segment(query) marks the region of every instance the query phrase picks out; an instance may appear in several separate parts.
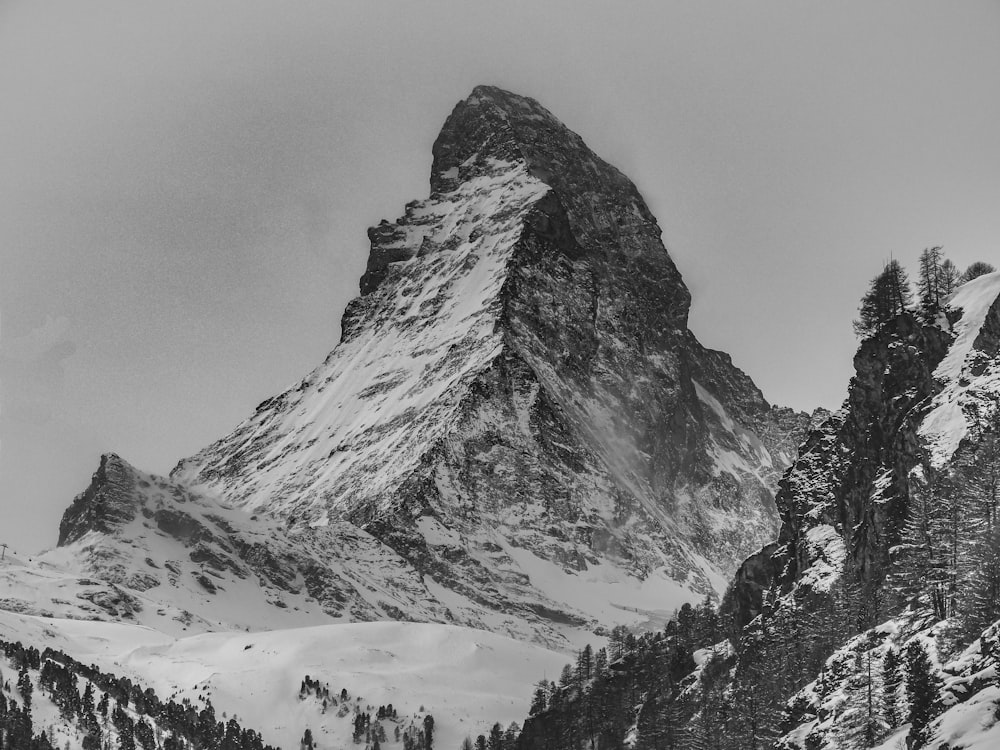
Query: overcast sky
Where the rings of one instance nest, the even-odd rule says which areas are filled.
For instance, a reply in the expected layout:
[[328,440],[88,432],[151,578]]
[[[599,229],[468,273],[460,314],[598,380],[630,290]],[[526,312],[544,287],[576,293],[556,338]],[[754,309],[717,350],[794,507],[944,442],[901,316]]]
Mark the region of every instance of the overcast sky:
[[481,82],[535,97],[636,182],[663,229],[664,240],[694,295],[691,325],[704,344],[730,352],[773,402],[804,408],[837,406],[844,397],[855,346],[850,324],[868,280],[890,254],[912,265],[921,249],[939,243],[961,268],[978,258],[1000,264],[1000,2],[606,2],[217,2],[7,2],[0,7],[0,539],[29,551],[54,544],[61,512],[87,484],[102,451],[114,451],[142,468],[160,473],[229,430],[265,398],[292,384],[319,362],[337,341],[341,310],[355,292],[368,250],[365,229],[426,194],[432,143],[449,110]]

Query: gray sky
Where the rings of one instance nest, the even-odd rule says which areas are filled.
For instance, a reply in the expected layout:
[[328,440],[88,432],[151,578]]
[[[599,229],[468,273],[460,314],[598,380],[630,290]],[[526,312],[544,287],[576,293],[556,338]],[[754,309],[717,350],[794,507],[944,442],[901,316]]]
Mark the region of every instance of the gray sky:
[[355,294],[368,249],[365,229],[426,194],[431,144],[451,107],[481,82],[535,97],[636,182],[663,228],[664,240],[693,293],[692,328],[706,345],[728,351],[773,402],[804,408],[838,405],[844,395],[855,345],[850,324],[868,280],[890,254],[913,265],[921,248],[940,243],[960,267],[980,258],[1000,265],[1000,4],[993,2],[552,2],[219,2],[8,2],[0,7],[0,538],[29,551],[54,544],[62,509],[85,487],[102,451],[113,450],[140,467],[160,473],[229,430],[262,400],[291,384],[320,362],[337,340],[342,306]]

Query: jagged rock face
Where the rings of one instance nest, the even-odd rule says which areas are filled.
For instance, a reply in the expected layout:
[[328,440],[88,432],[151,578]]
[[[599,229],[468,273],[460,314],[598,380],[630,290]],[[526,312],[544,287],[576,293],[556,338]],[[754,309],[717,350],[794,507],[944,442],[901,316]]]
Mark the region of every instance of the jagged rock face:
[[[920,465],[961,472],[960,462],[995,417],[1000,391],[1000,274],[989,274],[962,286],[948,302],[947,324],[923,325],[910,315],[901,316],[861,344],[854,361],[856,371],[843,407],[807,435],[797,460],[780,481],[776,501],[783,521],[777,544],[765,548],[744,562],[725,599],[738,624],[746,624],[760,612],[761,592],[776,582],[785,590],[801,585],[827,590],[831,582],[845,575],[876,592],[890,569],[889,550],[897,541],[915,483],[925,481]],[[847,565],[837,570],[828,561],[843,554]]]
[[[866,582],[879,583],[887,568],[889,547],[896,541],[907,503],[912,471],[923,457],[918,431],[932,397],[941,389],[932,373],[945,355],[951,336],[938,327],[921,325],[914,317],[904,314],[862,343],[854,359],[855,371],[844,406],[810,431],[794,464],[780,481],[776,499],[782,522],[777,544],[766,547],[743,564],[726,600],[740,625],[748,623],[760,610],[761,592],[776,581],[787,588],[808,573],[814,564],[827,565],[827,549],[816,540],[841,537],[849,556],[851,573]],[[831,571],[838,577],[843,570]]]
[[[59,548],[38,557],[36,568],[17,571],[10,589],[37,584],[30,596],[11,597],[0,602],[7,609],[76,618],[133,620],[162,630],[204,630],[285,627],[341,620],[411,619],[437,622],[452,620],[445,606],[429,594],[418,574],[395,552],[350,522],[339,522],[330,535],[299,534],[285,524],[229,508],[178,483],[136,469],[114,454],[107,454],[87,490],[79,496],[65,514]],[[523,625],[521,635],[531,635],[531,627]]]
[[[310,591],[326,613],[363,619],[384,615],[445,620],[551,639],[558,626],[609,624],[642,616],[661,617],[683,601],[721,588],[740,560],[777,530],[772,488],[803,434],[807,416],[772,407],[727,355],[703,348],[686,326],[690,295],[660,239],[660,230],[634,185],[536,102],[494,88],[479,87],[451,113],[435,144],[429,199],[408,203],[404,216],[369,230],[372,249],[359,296],[346,307],[338,348],[297,386],[261,404],[235,431],[176,467],[169,484],[177,493],[261,516],[289,542],[305,547],[328,579],[334,605]],[[190,562],[237,577],[257,559],[238,534],[178,504],[143,501],[151,528],[192,550]],[[343,580],[346,569],[382,580],[384,571],[365,571],[347,555],[388,559],[415,588],[386,583],[386,606],[366,599],[352,608],[339,602],[354,585]],[[296,559],[285,566],[296,577],[309,562]],[[77,539],[88,528],[81,508],[79,529],[63,541]]]
[[782,506],[783,524],[780,540],[797,549],[793,573],[811,562],[803,556],[799,542],[808,529],[820,523],[850,531],[846,539],[857,573],[865,580],[886,569],[888,546],[898,538],[898,525],[905,513],[909,492],[910,473],[922,458],[918,430],[929,400],[941,387],[932,375],[950,343],[948,333],[934,326],[922,326],[911,316],[902,316],[861,345],[855,359],[855,372],[845,406],[808,439],[799,461],[782,481],[778,499]]
[[102,455],[99,467],[87,489],[75,498],[70,507],[66,510],[60,523],[58,545],[62,546],[75,541],[90,531],[109,532],[134,518],[136,511],[134,499],[135,489],[134,477],[128,466],[113,454]]

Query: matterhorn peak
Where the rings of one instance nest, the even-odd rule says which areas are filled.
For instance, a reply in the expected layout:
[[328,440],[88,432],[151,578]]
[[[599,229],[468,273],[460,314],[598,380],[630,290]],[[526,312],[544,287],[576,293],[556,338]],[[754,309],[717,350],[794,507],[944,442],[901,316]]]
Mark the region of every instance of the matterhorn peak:
[[[534,100],[484,85],[454,107],[434,145],[430,196],[407,204],[403,216],[370,229],[371,251],[359,296],[346,307],[340,342],[323,363],[295,387],[265,402],[229,435],[177,466],[171,479],[232,507],[269,516],[315,537],[352,524],[391,549],[434,586],[444,586],[466,604],[448,607],[455,619],[484,627],[486,610],[518,611],[530,619],[607,619],[607,582],[619,579],[614,595],[643,609],[655,598],[658,608],[718,590],[744,556],[774,535],[777,523],[772,491],[808,420],[770,407],[754,384],[724,354],[704,349],[686,326],[690,295],[660,238],[659,228],[633,183]],[[545,586],[538,581],[590,580],[590,568],[605,571],[588,583],[594,595],[567,601],[563,585]]]

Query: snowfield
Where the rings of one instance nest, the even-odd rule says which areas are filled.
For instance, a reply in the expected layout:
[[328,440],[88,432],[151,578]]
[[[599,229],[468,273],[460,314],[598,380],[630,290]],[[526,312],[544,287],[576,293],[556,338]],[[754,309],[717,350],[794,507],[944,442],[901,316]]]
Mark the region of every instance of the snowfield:
[[[375,713],[380,705],[393,704],[401,727],[421,723],[426,712],[434,716],[437,748],[457,749],[464,737],[486,733],[496,720],[505,726],[526,717],[533,683],[545,677],[556,677],[570,656],[487,632],[448,625],[395,622],[340,624],[252,633],[209,633],[177,639],[138,625],[42,618],[0,611],[0,638],[56,647],[85,663],[94,663],[104,670],[136,679],[164,698],[199,700],[209,696],[219,715],[236,716],[241,724],[260,732],[266,742],[295,749],[308,726],[323,750],[355,747],[351,737],[353,710]],[[304,676],[329,684],[331,694],[348,691],[350,711],[341,717],[332,705],[325,713],[316,697],[298,698]],[[383,722],[393,747],[393,722]]]

